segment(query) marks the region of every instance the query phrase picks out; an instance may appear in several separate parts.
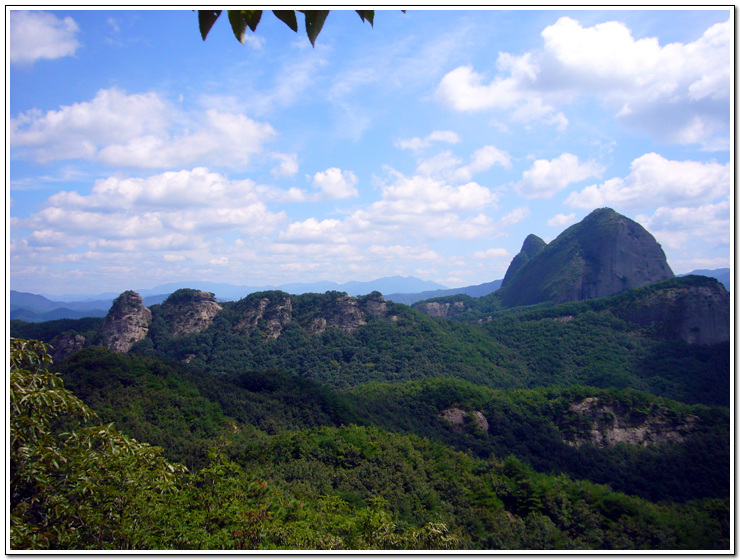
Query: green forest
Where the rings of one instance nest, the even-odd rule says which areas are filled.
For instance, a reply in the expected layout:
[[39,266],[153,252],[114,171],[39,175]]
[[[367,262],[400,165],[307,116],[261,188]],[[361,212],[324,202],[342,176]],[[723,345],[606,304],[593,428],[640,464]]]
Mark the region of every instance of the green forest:
[[[161,305],[152,305],[148,336],[124,354],[100,346],[96,337],[103,319],[62,320],[40,323],[11,322],[10,358],[11,458],[10,545],[13,550],[684,550],[725,550],[730,549],[730,344],[696,345],[677,340],[663,325],[636,323],[631,312],[658,288],[650,286],[608,298],[574,303],[501,309],[493,298],[468,298],[465,313],[452,319],[432,318],[408,306],[387,302],[387,312],[352,330],[328,327],[318,335],[306,327],[318,312],[331,317],[344,293],[293,295],[267,291],[224,306],[207,329],[173,338]],[[291,299],[293,318],[275,339],[261,322],[249,333],[234,327],[254,299]],[[70,332],[85,336],[87,347],[52,361],[49,343]],[[675,279],[668,287],[697,281]]]

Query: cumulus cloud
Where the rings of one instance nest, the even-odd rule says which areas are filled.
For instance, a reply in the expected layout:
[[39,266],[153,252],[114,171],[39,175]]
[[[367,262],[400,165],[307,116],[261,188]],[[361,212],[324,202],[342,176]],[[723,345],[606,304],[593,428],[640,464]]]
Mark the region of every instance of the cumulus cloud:
[[61,19],[48,12],[10,10],[9,15],[9,59],[11,63],[22,64],[30,64],[41,59],[54,59],[74,55],[80,45],[76,37],[79,28],[73,18],[67,17]]
[[728,199],[714,204],[704,204],[699,206],[670,208],[664,207],[658,208],[651,216],[643,215],[637,216],[637,220],[647,229],[653,233],[662,244],[672,249],[682,249],[690,239],[701,238],[715,247],[730,244],[731,220],[730,203]]
[[358,192],[355,186],[359,179],[350,171],[342,171],[341,169],[333,167],[321,172],[317,172],[313,177],[313,186],[320,191],[322,198],[329,199],[344,199],[358,196]]
[[544,100],[543,96],[535,90],[535,80],[539,69],[529,54],[522,57],[515,57],[506,53],[500,53],[498,63],[499,70],[510,73],[506,75],[498,75],[486,84],[484,75],[477,72],[470,66],[461,66],[451,71],[443,77],[435,93],[437,99],[458,111],[467,112],[490,110],[507,111],[512,121],[527,123],[538,120],[555,125],[560,132],[568,126],[568,119],[560,112],[556,112],[555,108]]
[[507,250],[503,248],[491,248],[486,250],[481,251],[477,251],[473,253],[473,257],[477,259],[507,259],[511,257],[511,253]]
[[230,166],[244,166],[255,153],[262,151],[264,144],[277,135],[269,124],[255,121],[241,114],[221,112],[215,109],[208,109],[203,116],[195,116],[196,126],[194,131],[175,132],[180,121],[193,119],[179,115],[156,93],[127,94],[118,87],[99,91],[93,100],[62,107],[58,110],[42,113],[37,110],[28,111],[10,119],[10,134],[11,154],[20,157],[31,158],[42,163],[55,160],[82,159],[97,161],[110,166],[154,169],[187,165],[207,161],[211,164]]
[[162,136],[147,135],[134,138],[125,144],[116,144],[107,146],[100,150],[97,159],[103,163],[113,167],[121,166],[154,169],[160,168],[184,166],[197,162],[207,161],[211,164],[229,166],[242,166],[248,163],[251,156],[262,151],[263,144],[276,136],[274,129],[268,124],[257,122],[243,115],[224,113],[211,109],[206,112],[205,118],[199,129],[192,133]]
[[206,234],[236,232],[242,236],[251,237],[271,234],[287,219],[283,212],[275,213],[270,211],[263,199],[268,190],[248,180],[234,181],[204,168],[197,168],[191,171],[169,172],[145,178],[108,178],[95,183],[89,195],[81,195],[73,191],[62,191],[50,197],[42,209],[26,218],[14,220],[14,231],[28,230],[27,242],[36,247],[64,246],[68,248],[83,247],[96,251],[131,251],[136,250],[175,251],[202,248],[206,245]]
[[645,128],[662,140],[683,144],[713,142],[715,136],[728,130],[733,41],[734,37],[731,20],[713,25],[696,41],[688,43],[672,43],[661,46],[656,38],[635,39],[625,24],[613,21],[583,28],[576,20],[565,17],[543,30],[545,71],[541,77],[543,87],[569,89],[578,88],[581,93],[595,94],[613,107],[619,119],[632,126]]
[[436,90],[436,98],[458,112],[493,111],[505,112],[512,121],[527,122],[540,121],[563,130],[568,126],[568,118],[558,109],[584,95],[595,96],[611,109],[618,120],[629,126],[643,129],[662,141],[683,144],[700,144],[706,149],[727,149],[729,145],[730,92],[734,35],[731,18],[710,28],[695,42],[662,44],[654,37],[635,39],[625,23],[609,21],[586,28],[573,18],[563,17],[542,31],[543,44],[540,49],[520,55],[499,52],[495,67],[482,73],[469,65],[455,68],[443,77]]
[[451,144],[455,144],[461,141],[459,136],[454,131],[434,131],[424,138],[416,137],[409,139],[399,139],[394,145],[401,149],[409,149],[413,151],[419,151],[429,146],[435,142],[443,142]]
[[290,177],[297,174],[299,168],[297,154],[282,154],[276,153],[272,156],[279,161],[278,166],[272,170],[272,175],[279,178],[282,177]]
[[568,214],[564,214],[560,213],[562,214],[558,214],[546,222],[548,226],[555,227],[562,227],[570,225],[575,223],[576,217],[575,213]]
[[552,160],[539,159],[535,161],[530,169],[524,172],[522,180],[517,183],[515,187],[518,194],[527,198],[550,198],[556,193],[572,184],[586,179],[590,177],[599,177],[604,171],[604,167],[594,161],[580,162],[577,156],[569,153],[565,153]]
[[731,186],[731,175],[730,164],[721,164],[714,162],[681,161],[669,160],[656,153],[648,153],[634,160],[631,164],[631,172],[624,178],[612,178],[600,184],[588,186],[579,192],[572,192],[564,202],[573,207],[588,209],[611,205],[629,209],[641,209],[658,206],[676,207],[691,204],[699,204],[729,195]]
[[499,149],[492,145],[488,145],[477,150],[470,156],[470,162],[466,165],[462,165],[462,160],[447,150],[427,159],[421,160],[417,167],[417,174],[425,176],[441,178],[454,183],[470,181],[475,174],[485,171],[495,165],[499,165],[505,168],[511,168],[511,157],[507,152]]

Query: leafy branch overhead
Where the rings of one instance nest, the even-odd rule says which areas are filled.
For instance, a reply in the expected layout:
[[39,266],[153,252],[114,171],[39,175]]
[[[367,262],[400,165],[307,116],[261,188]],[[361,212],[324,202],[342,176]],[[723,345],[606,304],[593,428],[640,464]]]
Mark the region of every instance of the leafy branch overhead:
[[[306,32],[311,44],[315,47],[315,41],[321,30],[330,10],[272,10],[273,14],[295,32],[298,32],[298,21],[297,12],[304,15]],[[228,18],[235,36],[243,45],[247,28],[255,32],[262,16],[263,10],[227,10]],[[199,28],[204,42],[212,27],[221,14],[223,10],[198,10]],[[373,26],[374,10],[356,10],[363,22],[367,20]]]

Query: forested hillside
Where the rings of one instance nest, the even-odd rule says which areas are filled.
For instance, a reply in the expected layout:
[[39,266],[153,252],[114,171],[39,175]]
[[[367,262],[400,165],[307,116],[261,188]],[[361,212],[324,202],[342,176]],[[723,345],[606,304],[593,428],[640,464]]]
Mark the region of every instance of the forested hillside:
[[[730,342],[698,343],[699,334],[717,330],[706,317],[697,323],[697,300],[717,305],[715,279],[687,276],[588,301],[504,309],[492,297],[464,298],[465,310],[454,318],[433,317],[375,294],[354,298],[341,293],[290,295],[283,292],[259,292],[237,302],[216,305],[205,291],[179,290],[160,305],[151,306],[142,337],[124,353],[103,347],[103,331],[126,335],[109,319],[70,320],[31,324],[12,321],[11,335],[67,344],[50,369],[58,371],[67,388],[98,415],[87,423],[114,424],[95,438],[127,438],[156,445],[165,464],[187,467],[156,494],[145,499],[145,488],[158,487],[156,472],[144,469],[123,504],[105,480],[84,473],[92,466],[63,433],[86,433],[59,409],[39,450],[41,470],[28,471],[11,501],[14,548],[206,548],[368,549],[726,549],[729,545],[730,442],[729,437]],[[90,480],[91,498],[68,475],[79,470],[76,480]],[[137,299],[126,295],[127,312],[138,314]],[[74,453],[66,464],[47,455],[58,447],[60,457]],[[102,445],[96,466],[111,461]],[[30,359],[26,371],[44,366],[44,360]],[[112,536],[98,525],[120,527]],[[33,502],[41,487],[48,499]],[[157,528],[143,533],[140,523]]]

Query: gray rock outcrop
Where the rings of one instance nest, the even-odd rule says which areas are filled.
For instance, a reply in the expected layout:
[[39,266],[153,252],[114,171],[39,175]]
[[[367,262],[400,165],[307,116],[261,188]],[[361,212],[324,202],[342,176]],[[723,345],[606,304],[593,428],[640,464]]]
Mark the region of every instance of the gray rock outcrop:
[[152,314],[149,308],[143,306],[143,298],[135,291],[126,291],[115,299],[105,319],[100,331],[102,344],[112,350],[123,353],[128,352],[137,341],[144,339],[147,335],[152,318]]
[[571,405],[568,411],[588,419],[588,429],[566,439],[566,443],[573,446],[592,444],[602,448],[616,445],[620,443],[643,446],[666,443],[681,443],[696,425],[697,416],[689,415],[680,421],[668,417],[667,410],[661,407],[654,407],[647,415],[635,415],[627,408],[617,403],[611,403],[597,397],[590,397]]
[[162,303],[161,312],[163,318],[167,324],[171,335],[175,338],[185,335],[201,332],[211,325],[215,316],[223,309],[215,300],[215,295],[209,292],[189,289],[181,289],[173,293]]
[[709,345],[729,341],[731,332],[730,309],[730,295],[721,283],[714,279],[698,276],[685,276],[669,283],[666,287],[640,299],[639,304],[626,308],[618,313],[621,318],[638,324],[644,327],[651,327],[657,334],[666,338],[682,340],[691,344]]
[[272,292],[261,294],[253,294],[241,302],[239,311],[240,317],[234,327],[236,331],[250,334],[259,328],[263,331],[265,340],[273,340],[279,337],[285,326],[291,322],[293,308],[290,295],[282,292]]

